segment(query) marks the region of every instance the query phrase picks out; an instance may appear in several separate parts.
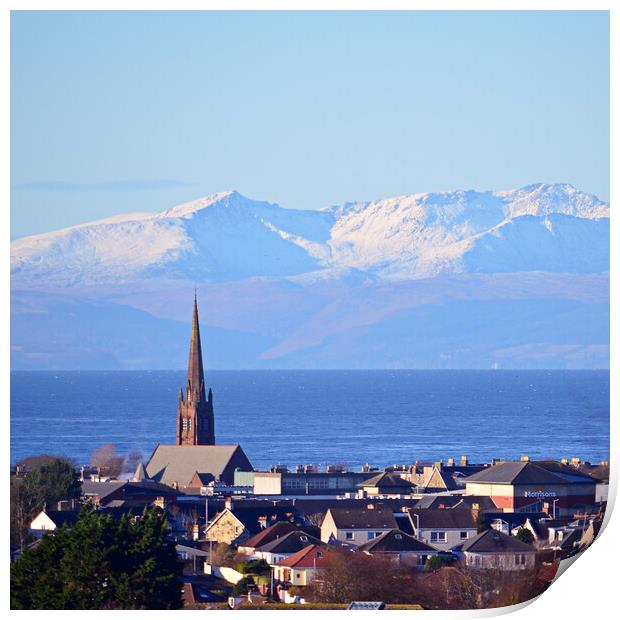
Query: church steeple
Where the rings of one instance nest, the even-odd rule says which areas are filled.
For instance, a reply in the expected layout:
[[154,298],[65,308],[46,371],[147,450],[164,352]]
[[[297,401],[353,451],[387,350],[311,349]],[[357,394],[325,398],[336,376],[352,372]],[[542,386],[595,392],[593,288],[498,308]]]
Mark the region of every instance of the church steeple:
[[195,290],[193,316],[188,367],[187,382],[187,399],[196,402],[201,402],[206,400],[205,393],[204,376],[200,334],[196,292]]
[[205,385],[199,324],[196,291],[195,294],[187,378],[186,394],[184,399],[182,390],[180,390],[179,398],[177,424],[177,445],[215,445],[213,399],[211,388],[207,399],[205,392]]

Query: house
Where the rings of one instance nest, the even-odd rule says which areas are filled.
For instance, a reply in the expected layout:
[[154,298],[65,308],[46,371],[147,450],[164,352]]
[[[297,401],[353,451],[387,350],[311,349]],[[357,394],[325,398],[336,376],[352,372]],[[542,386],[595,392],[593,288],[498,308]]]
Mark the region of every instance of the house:
[[255,549],[253,556],[259,559],[263,559],[269,564],[274,564],[296,553],[309,545],[325,546],[320,540],[300,530],[290,532],[282,537],[271,541]]
[[209,525],[206,532],[207,540],[229,544],[240,544],[246,541],[251,537],[279,521],[287,521],[293,523],[295,519],[295,510],[287,506],[267,506],[263,507],[234,507],[233,509],[226,507],[220,512]]
[[377,555],[389,558],[411,567],[423,568],[428,558],[440,554],[439,550],[417,539],[401,530],[395,529],[384,533],[379,536],[360,545],[359,550],[370,555]]
[[515,535],[519,529],[524,528],[530,530],[536,540],[539,531],[535,531],[532,524],[542,520],[549,520],[549,515],[543,512],[535,513],[523,513],[517,512],[513,513],[497,512],[485,512],[483,516],[485,529],[491,528],[509,535]]
[[452,509],[413,509],[409,511],[409,517],[415,538],[440,550],[446,551],[459,544],[477,535],[477,525],[474,511],[461,508]]
[[465,479],[466,494],[483,495],[490,496],[497,507],[505,512],[538,512],[543,511],[558,516],[571,516],[579,512],[585,512],[595,504],[596,480],[571,466],[548,461],[532,462],[524,460],[518,462],[508,461],[489,467]]
[[205,475],[210,474],[216,482],[223,482],[229,485],[234,485],[234,470],[251,471],[252,467],[240,445],[170,445],[158,444],[145,467],[147,476],[154,481],[182,489],[189,486],[194,479],[196,474]]
[[480,569],[522,570],[535,568],[536,549],[514,537],[493,529],[488,529],[463,543],[454,547],[453,551],[464,558],[465,563],[469,568]]
[[[305,586],[310,585],[320,571],[326,564],[326,560],[330,554],[323,546],[315,544],[310,544],[292,555],[277,562],[272,565],[274,580],[281,583],[286,590],[291,586]],[[281,591],[281,587],[277,589]]]
[[381,535],[382,533],[398,528],[392,510],[378,507],[365,509],[329,508],[321,524],[321,541],[326,542],[339,541],[355,545],[359,545]]
[[598,518],[590,519],[587,525],[582,534],[579,544],[580,550],[582,550],[590,546],[599,534],[603,523],[603,517]]
[[201,473],[196,471],[187,486],[188,489],[202,488],[208,486],[210,483],[215,481],[213,474],[207,473]]
[[464,481],[467,477],[484,469],[487,465],[469,464],[467,456],[462,456],[458,465],[453,458],[449,458],[446,465],[441,461],[436,462],[431,465],[424,465],[422,470],[423,472],[419,485],[422,490],[426,493],[433,493],[451,491],[464,488]]
[[150,480],[141,481],[109,481],[103,482],[83,481],[82,486],[82,496],[96,507],[147,506],[158,503],[162,508],[165,502],[172,501],[179,495],[178,491],[167,485]]
[[[263,472],[255,472],[251,479],[253,483],[255,495],[282,495],[293,497],[319,495],[341,495],[345,493],[356,493],[357,485],[373,476],[373,472],[360,472],[338,471],[320,472],[310,468],[298,471],[289,471],[285,468],[277,468],[277,471]],[[250,480],[245,472],[238,472],[236,479],[238,484],[243,484]]]
[[277,521],[277,522],[255,534],[238,546],[238,551],[251,557],[254,553],[255,549],[282,537],[291,532],[299,530],[297,525],[288,521]]
[[376,495],[398,495],[396,496],[411,494],[414,490],[414,485],[410,482],[406,480],[396,473],[388,472],[381,472],[370,478],[357,484],[357,488],[360,489],[369,496]]
[[423,490],[426,493],[433,493],[457,490],[459,488],[453,476],[442,467],[433,466],[426,478]]
[[424,495],[416,502],[415,509],[425,509],[429,508],[438,509],[466,508],[471,510],[484,512],[491,511],[497,511],[497,507],[490,497],[484,496],[466,495],[460,494]]
[[75,510],[65,510],[61,511],[55,510],[48,510],[44,509],[36,515],[29,525],[29,530],[35,539],[39,539],[48,532],[52,532],[60,528],[65,525],[70,529],[78,519],[79,511]]

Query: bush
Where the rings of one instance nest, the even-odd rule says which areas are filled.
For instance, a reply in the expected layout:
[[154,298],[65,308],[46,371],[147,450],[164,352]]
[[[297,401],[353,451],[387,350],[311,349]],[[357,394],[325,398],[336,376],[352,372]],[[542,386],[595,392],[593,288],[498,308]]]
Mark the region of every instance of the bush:
[[520,528],[515,537],[524,543],[532,545],[534,541],[534,537],[531,531],[525,528]]
[[427,558],[425,565],[425,569],[431,571],[435,571],[440,569],[445,566],[449,566],[454,563],[454,559],[452,556],[436,555]]
[[238,597],[243,596],[247,594],[249,588],[256,585],[252,577],[250,576],[244,577],[238,582],[233,586],[231,594],[234,597]]

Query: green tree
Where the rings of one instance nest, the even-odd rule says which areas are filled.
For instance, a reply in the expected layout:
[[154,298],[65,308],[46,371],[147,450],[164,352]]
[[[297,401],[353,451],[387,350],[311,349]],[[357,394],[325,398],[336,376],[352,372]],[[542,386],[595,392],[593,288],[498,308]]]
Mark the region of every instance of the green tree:
[[61,457],[51,457],[46,454],[39,457],[30,457],[32,468],[24,477],[12,477],[10,488],[11,545],[22,547],[31,540],[28,529],[30,522],[45,505],[55,508],[58,501],[79,498],[81,490],[78,473],[69,461]]
[[534,540],[534,536],[530,530],[522,527],[517,531],[516,538],[523,542],[527,544],[533,544]]
[[247,594],[248,590],[251,586],[255,586],[255,582],[253,578],[248,575],[239,580],[233,587],[232,590],[231,595],[235,597],[243,596]]
[[145,510],[141,518],[131,518],[125,514],[117,523],[109,515],[98,513],[88,508],[83,508],[71,532],[65,527],[44,536],[37,547],[25,550],[11,568],[11,608],[16,609],[171,609],[181,608],[181,564],[177,557],[174,543],[166,538],[166,522],[153,510]]
[[433,555],[428,557],[425,563],[425,569],[431,571],[435,571],[440,569],[445,566],[449,566],[453,564],[455,560],[452,556]]

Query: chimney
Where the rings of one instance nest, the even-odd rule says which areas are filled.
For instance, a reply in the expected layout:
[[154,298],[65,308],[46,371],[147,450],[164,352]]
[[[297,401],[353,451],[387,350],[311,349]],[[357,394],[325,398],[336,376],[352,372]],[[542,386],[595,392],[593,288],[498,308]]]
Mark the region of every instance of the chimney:
[[442,462],[441,460],[434,463],[434,465],[440,472],[442,469]]
[[462,455],[460,459],[460,462],[461,466],[467,466],[468,464],[468,458],[466,455]]
[[567,465],[568,463],[568,459],[566,458],[562,458],[560,462],[562,463],[560,464]]
[[529,462],[529,456],[525,455],[524,455],[520,457],[520,462]]
[[574,465],[579,465],[580,463],[580,458],[578,457],[575,457],[571,458],[571,464]]
[[472,503],[471,509],[472,515],[474,520],[477,521],[480,510],[480,505],[477,503]]
[[229,510],[233,510],[233,498],[230,496],[225,498],[225,508],[227,508]]

